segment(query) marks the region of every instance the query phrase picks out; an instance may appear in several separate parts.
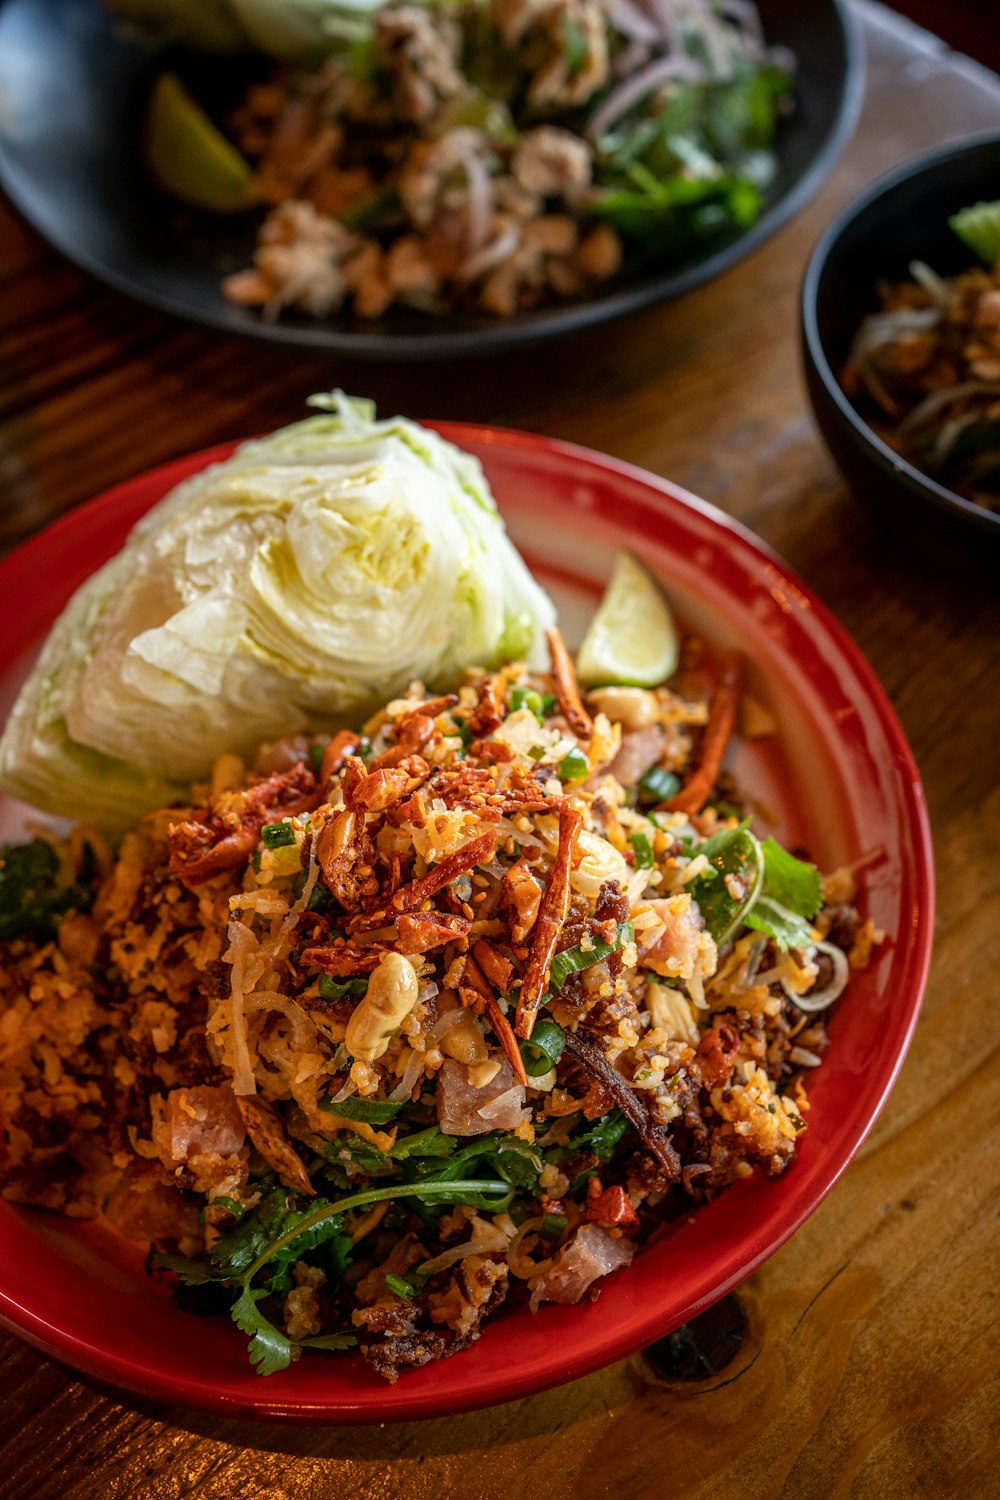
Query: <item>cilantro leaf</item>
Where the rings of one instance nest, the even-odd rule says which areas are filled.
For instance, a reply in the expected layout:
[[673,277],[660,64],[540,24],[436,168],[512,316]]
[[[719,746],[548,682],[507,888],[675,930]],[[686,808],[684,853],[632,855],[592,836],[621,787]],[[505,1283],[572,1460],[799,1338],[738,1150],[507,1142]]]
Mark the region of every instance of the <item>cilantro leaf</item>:
[[298,1342],[301,1348],[335,1350],[345,1350],[354,1346],[357,1341],[355,1336],[347,1332],[337,1332],[329,1334],[305,1338]]
[[257,1304],[269,1293],[264,1289],[253,1290],[246,1285],[232,1305],[231,1317],[242,1332],[250,1338],[249,1357],[258,1374],[266,1376],[287,1369],[291,1361],[292,1342],[265,1317]]
[[764,880],[762,894],[752,910],[744,919],[747,926],[772,938],[782,952],[791,947],[804,947],[812,941],[809,921],[817,914],[823,898],[822,878],[814,865],[799,860],[781,847],[773,838],[769,837],[761,845],[764,862]]
[[814,919],[823,901],[823,884],[821,875],[815,866],[800,860],[786,851],[770,836],[761,843],[765,866],[764,896],[802,917]]
[[157,1253],[155,1257],[155,1265],[173,1271],[186,1286],[197,1286],[222,1280],[222,1273],[206,1261],[165,1253]]
[[[690,882],[689,888],[704,918],[706,927],[720,948],[733,934],[757,903],[763,885],[764,861],[760,844],[750,831],[747,820],[735,828],[715,834],[694,852],[708,858],[711,869]],[[726,882],[726,876],[735,877],[742,885],[745,894],[734,896]]]
[[807,924],[784,908],[778,908],[765,897],[761,897],[752,912],[744,918],[746,926],[771,938],[782,952],[791,947],[802,948],[812,942],[811,930]]
[[444,1157],[453,1155],[458,1143],[458,1137],[445,1135],[436,1125],[397,1139],[390,1153],[392,1160],[403,1161],[413,1157]]

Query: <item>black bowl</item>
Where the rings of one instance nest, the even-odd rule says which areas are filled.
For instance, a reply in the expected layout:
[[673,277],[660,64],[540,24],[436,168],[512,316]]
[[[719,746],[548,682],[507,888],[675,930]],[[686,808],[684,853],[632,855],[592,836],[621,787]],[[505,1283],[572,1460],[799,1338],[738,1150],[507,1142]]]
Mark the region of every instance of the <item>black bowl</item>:
[[792,48],[798,60],[797,112],[782,126],[778,143],[779,169],[757,223],[745,233],[726,236],[682,262],[623,278],[595,296],[498,321],[481,316],[435,318],[395,308],[377,322],[341,315],[319,320],[287,315],[276,323],[225,301],[218,285],[223,274],[251,262],[255,224],[182,213],[151,186],[138,159],[137,132],[155,63],[144,49],[117,32],[98,0],[5,0],[0,9],[0,185],[27,220],[68,258],[120,291],[168,312],[229,332],[361,357],[424,358],[486,353],[560,334],[631,312],[689,290],[739,261],[799,210],[830,172],[855,123],[862,90],[863,64],[858,29],[845,0],[758,0],[770,42]]
[[975,258],[948,226],[948,216],[979,201],[995,199],[1000,191],[1000,135],[969,138],[922,155],[878,181],[835,219],[814,249],[804,280],[801,313],[802,350],[809,394],[820,429],[835,460],[853,490],[906,535],[925,543],[965,534],[966,540],[1000,546],[1000,513],[988,511],[948,489],[900,457],[865,422],[839,384],[838,376],[862,317],[878,308],[877,281],[906,279],[910,262],[919,258],[945,277],[974,265]]

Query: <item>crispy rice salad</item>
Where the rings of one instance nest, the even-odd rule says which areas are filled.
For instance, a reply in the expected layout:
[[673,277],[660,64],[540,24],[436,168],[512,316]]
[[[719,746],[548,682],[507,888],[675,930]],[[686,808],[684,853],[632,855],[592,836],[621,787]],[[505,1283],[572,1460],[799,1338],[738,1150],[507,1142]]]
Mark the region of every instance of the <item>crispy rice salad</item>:
[[466,1349],[502,1304],[579,1303],[630,1262],[652,1227],[756,1169],[775,1176],[791,1163],[808,1109],[803,1079],[827,1046],[822,1016],[881,935],[856,917],[850,873],[829,877],[754,832],[719,765],[739,709],[742,662],[688,645],[672,687],[581,690],[558,631],[550,630],[551,674],[470,674],[456,694],[429,698],[418,683],[357,731],[265,747],[252,771],[224,756],[194,806],[150,814],[115,853],[81,829],[63,846],[46,839],[6,850],[0,877],[0,1078],[5,1196],[74,1216],[104,1215],[125,1236],[157,1247],[151,1265],[185,1308],[230,1315],[250,1341],[250,1357],[262,1375],[285,1368],[305,1349],[359,1348],[383,1377]]

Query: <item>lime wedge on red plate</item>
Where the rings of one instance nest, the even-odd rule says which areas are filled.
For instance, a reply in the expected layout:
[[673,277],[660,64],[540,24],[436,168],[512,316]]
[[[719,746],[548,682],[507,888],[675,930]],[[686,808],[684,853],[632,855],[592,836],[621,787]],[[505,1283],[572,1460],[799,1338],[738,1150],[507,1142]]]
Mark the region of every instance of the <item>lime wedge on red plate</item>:
[[238,212],[254,205],[254,173],[250,164],[213,123],[173,73],[163,73],[157,80],[150,95],[144,142],[146,163],[158,186],[190,205],[220,213]]
[[678,666],[678,642],[671,611],[654,578],[632,554],[623,551],[617,556],[613,572],[601,602],[589,625],[576,659],[579,680],[586,686],[618,684],[651,688],[672,676]]

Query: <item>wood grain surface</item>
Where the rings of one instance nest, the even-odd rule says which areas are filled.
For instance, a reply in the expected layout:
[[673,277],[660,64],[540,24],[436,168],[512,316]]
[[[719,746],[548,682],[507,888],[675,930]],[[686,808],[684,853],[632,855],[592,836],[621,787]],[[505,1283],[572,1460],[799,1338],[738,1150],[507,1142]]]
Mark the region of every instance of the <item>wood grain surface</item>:
[[940,917],[933,975],[915,1041],[889,1105],[858,1159],[812,1220],[739,1292],[750,1328],[736,1359],[715,1378],[687,1385],[663,1380],[642,1354],[562,1389],[475,1415],[383,1429],[283,1428],[184,1413],[117,1396],[0,1334],[0,1495],[6,1500],[76,1500],[375,1497],[535,1500],[572,1495],[764,1500],[786,1497],[1000,1497],[1000,1324],[998,1320],[1000,1105],[996,1041],[1000,1008],[1000,600],[994,576],[916,556],[880,531],[840,482],[809,415],[797,357],[797,292],[807,254],[829,216],[880,172],[925,147],[1000,123],[1000,81],[883,9],[862,5],[870,68],[863,119],[843,162],[814,205],[747,262],[678,303],[528,354],[425,369],[359,366],[237,342],[165,319],[99,287],[59,258],[0,206],[0,544],[7,548],[70,506],[151,465],[207,444],[264,430],[300,416],[304,394],[338,384],[413,416],[485,419],[583,442],[673,478],[740,518],[787,557],[855,635],[893,700],[922,770],[936,839]]

